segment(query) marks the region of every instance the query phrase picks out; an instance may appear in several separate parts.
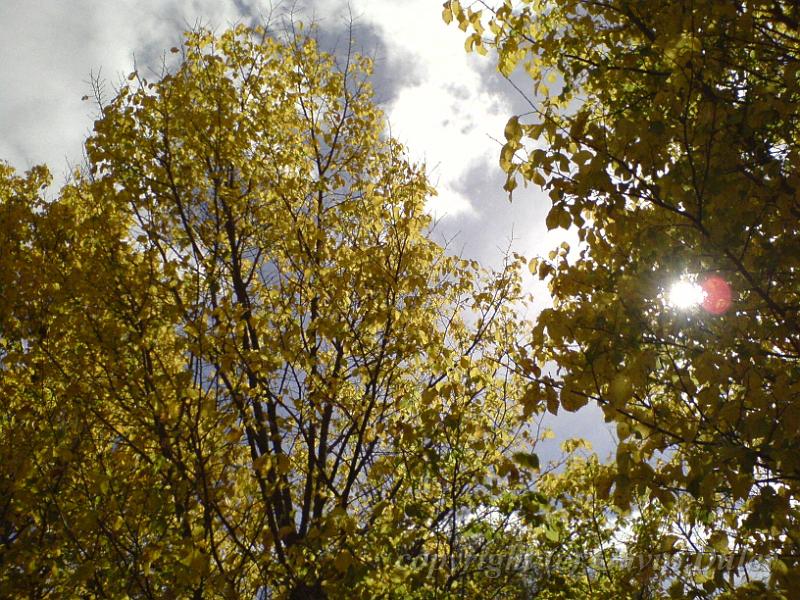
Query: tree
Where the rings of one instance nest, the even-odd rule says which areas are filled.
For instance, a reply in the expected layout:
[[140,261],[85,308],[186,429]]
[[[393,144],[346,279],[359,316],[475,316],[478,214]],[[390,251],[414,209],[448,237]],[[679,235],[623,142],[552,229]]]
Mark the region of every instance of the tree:
[[299,32],[279,40],[262,31],[238,27],[217,37],[202,29],[187,34],[180,67],[151,82],[135,72],[102,112],[86,145],[89,166],[47,201],[40,190],[50,182],[44,167],[18,177],[5,165],[0,172],[0,335],[0,474],[0,596],[297,598],[407,596],[426,586],[442,596],[468,583],[474,574],[448,567],[432,579],[414,557],[435,552],[445,564],[466,547],[479,516],[491,511],[499,490],[528,489],[532,471],[514,462],[536,442],[520,425],[535,406],[515,370],[516,338],[523,327],[511,308],[521,297],[518,256],[495,274],[449,254],[429,238],[431,224],[423,205],[432,192],[422,168],[409,163],[398,143],[384,134],[384,120],[370,98],[370,60],[350,52],[341,63]]
[[[573,410],[596,401],[619,432],[613,500],[622,508],[640,491],[663,505],[690,499],[689,524],[711,546],[727,551],[744,550],[773,560],[768,584],[779,596],[800,588],[799,462],[800,376],[800,251],[798,223],[800,10],[796,3],[777,0],[671,0],[666,2],[566,0],[483,3],[480,11],[445,2],[444,20],[455,20],[467,34],[466,50],[496,51],[497,67],[529,100],[530,112],[509,119],[499,165],[507,172],[506,191],[513,192],[519,179],[543,187],[552,202],[546,225],[576,231],[581,245],[572,252],[567,245],[530,264],[533,272],[549,282],[554,306],[539,316],[531,342],[538,362],[527,370],[549,410]],[[683,280],[704,296],[702,305],[684,311],[665,302],[671,283]],[[728,582],[719,577],[703,582],[704,595],[743,586],[728,597],[747,597],[747,577]],[[548,362],[557,366],[556,377],[541,373]]]

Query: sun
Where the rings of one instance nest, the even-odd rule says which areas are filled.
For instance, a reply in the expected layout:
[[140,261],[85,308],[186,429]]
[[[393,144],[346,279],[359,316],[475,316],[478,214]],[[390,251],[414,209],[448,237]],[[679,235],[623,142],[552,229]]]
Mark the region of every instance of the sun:
[[667,297],[667,302],[669,305],[679,309],[689,309],[701,305],[704,301],[706,293],[702,286],[690,281],[685,280],[681,280],[674,283],[669,290]]

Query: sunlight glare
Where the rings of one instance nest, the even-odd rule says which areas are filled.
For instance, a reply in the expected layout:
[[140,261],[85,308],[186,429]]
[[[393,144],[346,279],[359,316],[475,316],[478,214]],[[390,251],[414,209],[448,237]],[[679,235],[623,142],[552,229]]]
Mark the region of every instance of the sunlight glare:
[[688,309],[703,303],[705,295],[703,287],[695,283],[685,280],[681,280],[673,284],[669,291],[668,298],[669,305],[680,309]]

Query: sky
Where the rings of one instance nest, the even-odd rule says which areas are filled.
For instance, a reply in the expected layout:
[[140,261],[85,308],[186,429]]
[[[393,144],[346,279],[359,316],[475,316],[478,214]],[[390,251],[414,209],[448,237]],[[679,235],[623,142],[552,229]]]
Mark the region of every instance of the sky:
[[[413,160],[424,161],[439,195],[429,201],[429,210],[439,219],[435,234],[453,251],[490,267],[500,266],[504,252],[510,249],[529,257],[546,253],[563,239],[563,232],[548,232],[543,221],[551,203],[539,189],[518,188],[511,204],[502,188],[504,179],[497,162],[506,119],[525,110],[523,98],[494,70],[491,58],[465,53],[463,32],[441,21],[441,3],[437,0],[309,0],[270,7],[268,0],[73,0],[0,0],[0,158],[21,171],[45,162],[59,182],[81,161],[83,143],[97,115],[91,103],[80,99],[91,92],[90,79],[99,74],[109,89],[137,66],[138,70],[157,69],[165,50],[180,43],[181,32],[199,23],[220,31],[233,24],[262,22],[267,15],[286,15],[289,6],[303,22],[316,22],[323,47],[346,43],[351,20],[356,47],[375,58],[375,98],[385,112],[392,135],[406,145]],[[556,457],[558,441],[568,437],[586,437],[602,457],[611,451],[613,440],[598,408],[589,406],[574,414],[568,413],[545,420],[558,436],[540,449],[541,458]],[[548,302],[546,289],[526,273],[526,284],[536,298],[530,317]]]

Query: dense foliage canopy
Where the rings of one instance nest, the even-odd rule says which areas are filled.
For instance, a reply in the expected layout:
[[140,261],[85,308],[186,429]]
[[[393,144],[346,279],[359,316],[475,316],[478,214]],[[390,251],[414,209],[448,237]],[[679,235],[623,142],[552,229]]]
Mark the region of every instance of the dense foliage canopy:
[[[800,588],[800,324],[800,145],[800,5],[782,0],[671,0],[660,2],[625,0],[528,0],[462,5],[457,0],[445,3],[444,20],[456,22],[467,35],[466,50],[493,51],[499,69],[527,98],[531,110],[508,120],[500,164],[508,176],[506,190],[512,193],[520,180],[543,187],[552,202],[546,225],[575,231],[581,243],[570,251],[566,246],[531,264],[532,271],[548,281],[555,305],[541,314],[532,336],[538,365],[528,371],[551,410],[573,411],[590,402],[599,404],[620,435],[611,497],[617,506],[628,507],[633,494],[642,493],[663,507],[686,501],[686,524],[676,549],[748,552],[772,562],[768,588],[794,596]],[[672,588],[675,595],[704,597],[734,587],[757,590],[766,582],[749,582],[745,572],[730,580],[719,571]],[[681,310],[667,301],[672,284],[682,280],[705,295],[701,306]],[[545,364],[557,365],[557,377],[541,373]]]
[[[175,66],[150,82],[135,71],[101,110],[86,146],[87,166],[53,194],[44,166],[20,174],[0,162],[0,597],[217,598],[729,598],[793,598],[800,586],[800,231],[800,124],[800,6],[783,0],[590,0],[447,1],[442,16],[465,31],[467,50],[490,55],[530,108],[508,120],[500,161],[509,195],[528,182],[550,196],[547,227],[568,230],[578,239],[528,263],[534,275],[547,281],[554,301],[532,324],[520,319],[522,257],[511,254],[497,273],[452,255],[433,240],[426,205],[436,191],[387,130],[370,88],[371,61],[352,52],[331,56],[300,28],[278,35],[239,26],[218,36],[202,29],[187,33]],[[590,402],[600,406],[620,437],[614,461],[603,463],[579,441],[566,441],[560,463],[538,464],[539,414],[574,412]]]
[[[0,173],[0,409],[0,597],[373,597],[383,589],[407,598],[415,588],[448,589],[471,584],[477,575],[461,572],[448,561],[474,536],[484,539],[497,490],[525,489],[527,478],[511,455],[533,443],[519,428],[525,408],[520,378],[513,373],[515,338],[521,329],[510,306],[521,297],[518,257],[496,274],[448,254],[428,237],[431,225],[423,206],[432,192],[422,169],[409,162],[398,143],[384,135],[384,119],[371,101],[369,60],[350,53],[341,63],[299,33],[282,39],[240,27],[217,37],[202,29],[187,35],[179,68],[150,83],[135,72],[103,111],[86,146],[89,167],[48,201],[40,194],[50,177],[42,167],[18,177],[5,165]],[[412,558],[435,551],[446,566],[441,579],[427,577],[427,566]]]

